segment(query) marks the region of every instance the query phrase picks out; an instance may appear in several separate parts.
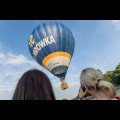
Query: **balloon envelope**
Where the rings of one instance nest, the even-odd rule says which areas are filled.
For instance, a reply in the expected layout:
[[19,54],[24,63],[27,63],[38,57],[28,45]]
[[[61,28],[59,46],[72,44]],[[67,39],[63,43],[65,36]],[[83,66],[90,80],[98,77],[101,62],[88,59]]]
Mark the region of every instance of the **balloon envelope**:
[[44,23],[44,24],[40,26],[40,25],[36,28],[35,28],[31,34],[28,42],[29,48],[29,50],[31,54],[35,61],[52,73],[54,75],[58,77],[63,80],[64,80],[65,77],[70,63],[72,57],[74,52],[75,42],[72,32],[64,25],[60,23],[54,22],[50,22],[52,23]]

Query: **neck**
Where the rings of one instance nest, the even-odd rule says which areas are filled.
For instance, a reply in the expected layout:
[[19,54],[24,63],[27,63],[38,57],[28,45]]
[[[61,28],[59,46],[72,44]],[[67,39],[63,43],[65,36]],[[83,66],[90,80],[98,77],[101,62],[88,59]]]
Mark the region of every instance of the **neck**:
[[100,90],[96,91],[95,89],[92,89],[88,92],[98,100],[111,100],[111,99],[104,91]]

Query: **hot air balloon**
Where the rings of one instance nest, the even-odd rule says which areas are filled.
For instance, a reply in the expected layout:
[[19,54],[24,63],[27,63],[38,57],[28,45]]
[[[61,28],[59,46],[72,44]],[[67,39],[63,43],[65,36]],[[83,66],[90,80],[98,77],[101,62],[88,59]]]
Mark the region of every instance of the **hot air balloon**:
[[74,52],[75,42],[72,32],[64,25],[60,23],[55,22],[52,22],[48,23],[43,23],[43,25],[40,25],[35,28],[30,35],[29,42],[28,40],[29,50],[34,60],[39,64],[49,71],[54,75],[60,78],[61,83],[61,87],[63,90],[67,88],[68,86],[66,82],[65,84],[65,76],[66,76],[69,65]]

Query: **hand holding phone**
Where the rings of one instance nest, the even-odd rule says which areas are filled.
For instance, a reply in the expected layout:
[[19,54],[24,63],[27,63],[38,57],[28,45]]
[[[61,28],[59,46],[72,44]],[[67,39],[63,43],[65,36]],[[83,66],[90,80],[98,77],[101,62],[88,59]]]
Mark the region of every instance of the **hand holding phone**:
[[81,87],[83,91],[84,93],[86,89],[85,88],[81,83]]
[[82,99],[84,98],[87,93],[87,91],[83,85],[81,83],[81,86],[79,92],[79,98]]

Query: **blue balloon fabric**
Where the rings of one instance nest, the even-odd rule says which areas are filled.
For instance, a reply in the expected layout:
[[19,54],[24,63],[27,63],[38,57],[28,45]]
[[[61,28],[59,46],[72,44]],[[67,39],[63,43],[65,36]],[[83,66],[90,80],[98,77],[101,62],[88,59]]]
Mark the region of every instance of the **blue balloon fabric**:
[[58,77],[62,80],[64,80],[70,63],[72,57],[74,52],[75,42],[74,37],[71,31],[64,25],[60,23],[55,22],[51,22],[49,23],[45,23],[42,25],[37,26],[33,31],[30,36],[28,43],[29,47],[29,50],[32,56],[36,62],[45,68],[49,71],[54,75]]

